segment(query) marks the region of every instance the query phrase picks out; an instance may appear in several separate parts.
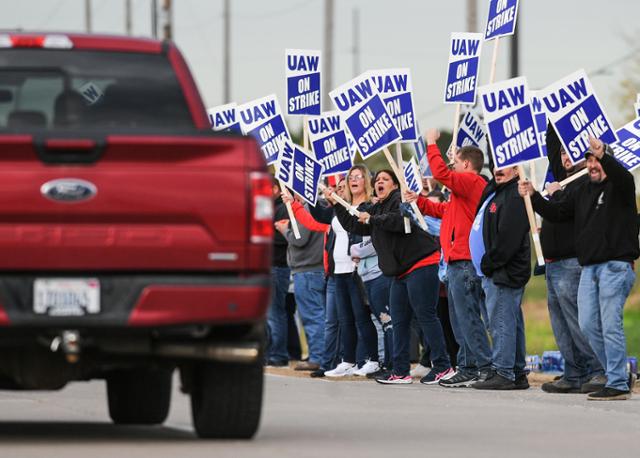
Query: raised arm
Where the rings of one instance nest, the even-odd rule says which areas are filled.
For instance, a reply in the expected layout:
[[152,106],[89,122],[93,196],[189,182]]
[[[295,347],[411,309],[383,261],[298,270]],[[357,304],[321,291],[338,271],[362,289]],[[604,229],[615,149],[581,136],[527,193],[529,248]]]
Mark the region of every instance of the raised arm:
[[371,225],[359,222],[357,217],[350,214],[345,208],[340,205],[334,207],[336,217],[345,230],[354,234],[363,235],[371,235]]
[[318,222],[304,206],[295,200],[292,204],[294,215],[297,221],[309,230],[319,232],[325,232],[331,225]]

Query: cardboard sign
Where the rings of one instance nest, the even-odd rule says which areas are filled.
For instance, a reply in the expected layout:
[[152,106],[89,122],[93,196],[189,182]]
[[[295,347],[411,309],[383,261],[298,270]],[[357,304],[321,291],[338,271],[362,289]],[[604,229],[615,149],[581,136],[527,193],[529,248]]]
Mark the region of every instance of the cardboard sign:
[[479,148],[484,151],[486,151],[486,132],[483,123],[473,111],[467,111],[464,115],[461,121],[456,142],[456,147],[460,148],[466,146],[474,146]]
[[320,70],[321,52],[317,50],[308,50],[288,49],[285,51],[286,67],[287,91],[287,99],[286,103],[288,115],[321,115],[321,83]]
[[519,0],[489,0],[489,10],[487,22],[485,30],[485,40],[490,40],[498,37],[510,35],[514,33],[516,24]]
[[334,104],[344,117],[346,126],[353,137],[363,158],[366,159],[401,138],[399,133],[379,94],[376,86],[373,82],[369,74],[365,73],[330,92],[330,96]]
[[281,143],[282,148],[277,167],[276,179],[283,183],[306,201],[310,206],[315,206],[317,200],[318,190],[318,185],[322,176],[324,169],[321,163],[315,160],[312,155],[290,141],[286,140]]
[[430,167],[428,160],[426,149],[426,144],[422,135],[421,134],[415,143],[414,141],[414,148],[416,155],[417,161],[420,171],[422,177],[427,178],[433,178],[433,174]]
[[408,188],[412,191],[418,193],[422,192],[423,187],[419,169],[414,157],[408,162],[404,162],[404,174],[406,183]]
[[347,172],[352,166],[352,156],[349,144],[349,140],[345,131],[340,112],[336,111],[330,111],[319,116],[309,117],[307,120],[307,125],[311,147],[317,160],[324,166],[324,176]]
[[630,172],[640,167],[640,117],[624,126],[617,131],[618,140],[610,145],[614,153],[614,157]]
[[211,125],[212,130],[217,131],[224,131],[241,133],[241,128],[237,113],[237,103],[229,103],[229,104],[212,107],[207,110],[208,115]]
[[258,142],[265,156],[267,165],[273,164],[277,161],[281,143],[285,140],[291,139],[279,106],[276,96],[273,94],[266,97],[251,101],[236,108],[240,119],[240,123],[243,134],[253,136]]
[[574,164],[584,160],[584,154],[589,148],[589,136],[596,137],[606,143],[612,143],[617,140],[615,132],[602,107],[584,70],[580,70],[537,92],[546,112],[571,160]]
[[385,105],[385,106],[402,138],[399,142],[413,142],[418,138],[412,93],[412,83],[409,69],[387,69],[385,70],[376,70],[368,72],[372,79]]
[[546,137],[546,133],[548,125],[548,119],[546,113],[543,109],[542,104],[537,91],[530,91],[529,93],[531,101],[531,105],[533,110],[537,134],[542,153],[544,157],[547,157]]
[[495,167],[499,169],[510,167],[540,158],[541,152],[536,133],[532,109],[528,97],[528,92],[526,78],[520,77],[481,87],[479,90],[483,106],[484,118],[487,124],[490,145]]
[[481,47],[482,43],[482,34],[476,33],[452,33],[449,50],[449,59],[447,77],[444,98],[444,103],[454,103],[475,104]]

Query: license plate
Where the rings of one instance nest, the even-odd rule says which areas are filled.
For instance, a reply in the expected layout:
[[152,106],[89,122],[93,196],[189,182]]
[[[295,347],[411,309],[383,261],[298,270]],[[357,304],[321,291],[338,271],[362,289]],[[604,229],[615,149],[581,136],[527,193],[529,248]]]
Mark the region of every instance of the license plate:
[[35,314],[46,314],[50,316],[82,316],[88,314],[96,314],[100,312],[100,284],[98,279],[94,278],[86,279],[36,279],[34,283],[34,296],[33,309]]

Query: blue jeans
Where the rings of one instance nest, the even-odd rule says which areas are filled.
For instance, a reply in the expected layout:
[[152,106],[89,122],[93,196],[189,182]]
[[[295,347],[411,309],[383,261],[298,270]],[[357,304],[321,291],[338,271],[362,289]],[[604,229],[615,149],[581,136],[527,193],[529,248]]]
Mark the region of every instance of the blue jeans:
[[374,279],[364,282],[365,287],[370,307],[373,313],[382,327],[384,338],[384,366],[388,369],[392,369],[393,339],[393,326],[390,312],[389,301],[392,278],[381,275]]
[[485,302],[481,278],[477,274],[471,261],[454,261],[448,265],[447,271],[449,304],[452,326],[459,348],[457,356],[458,367],[461,372],[474,373],[486,370],[491,367],[492,356],[486,327],[482,319],[482,311]]
[[431,359],[434,370],[440,372],[450,368],[450,363],[446,348],[442,327],[437,314],[438,295],[439,291],[438,266],[432,265],[419,268],[401,278],[393,278],[390,294],[391,315],[394,328],[393,337],[393,371],[395,375],[404,376],[408,375],[410,370],[409,354],[410,336],[410,326],[413,310],[418,324],[423,333],[425,348],[428,342],[431,352]]
[[551,324],[556,342],[565,362],[564,379],[577,387],[596,375],[604,374],[604,370],[590,346],[589,342],[580,329],[578,317],[578,290],[582,269],[575,257],[546,263],[546,275],[548,294],[548,306]]
[[289,358],[287,346],[288,327],[286,305],[286,297],[289,285],[290,277],[290,269],[287,267],[272,267],[271,276],[271,301],[268,312],[267,319],[268,331],[269,333],[267,354],[269,360],[277,362],[288,362]]
[[607,380],[607,387],[625,391],[629,389],[627,381],[626,362],[626,343],[623,325],[623,307],[635,280],[635,275],[631,264],[623,261],[609,261],[602,263],[583,267],[579,285],[578,296],[579,325],[589,342],[600,363],[605,369]]
[[491,278],[484,277],[481,282],[485,292],[486,302],[493,344],[492,361],[492,366],[498,374],[512,381],[526,373],[525,368],[526,351],[523,314],[521,304],[524,291],[524,287],[518,288],[512,288],[501,285],[496,285]]
[[336,302],[340,331],[340,339],[342,344],[343,360],[349,363],[357,363],[356,350],[359,338],[362,343],[365,357],[373,361],[378,361],[377,342],[377,333],[371,319],[370,312],[365,306],[356,272],[346,274],[335,274],[336,294]]
[[326,371],[333,369],[340,362],[338,357],[339,351],[338,343],[339,341],[339,324],[335,296],[335,279],[332,275],[327,278],[326,289],[325,329],[324,342],[324,360],[320,367]]
[[309,354],[309,362],[320,365],[324,360],[324,333],[325,311],[325,290],[326,286],[325,281],[324,272],[320,271],[293,273],[295,299],[305,332]]

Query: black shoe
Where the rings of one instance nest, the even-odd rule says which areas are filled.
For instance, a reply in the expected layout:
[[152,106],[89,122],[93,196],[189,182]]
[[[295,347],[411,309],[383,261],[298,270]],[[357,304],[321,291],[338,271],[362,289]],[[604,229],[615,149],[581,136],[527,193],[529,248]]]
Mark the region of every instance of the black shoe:
[[391,371],[387,369],[383,368],[381,368],[377,371],[372,373],[367,374],[365,378],[372,379],[382,378],[386,379],[391,375]]
[[310,377],[315,378],[325,377],[325,370],[323,369],[320,369],[310,372]]
[[267,360],[265,364],[268,367],[288,367],[289,363],[287,360]]
[[479,381],[470,386],[473,388],[483,390],[513,390],[517,388],[514,382],[496,373],[491,376],[491,377],[486,379],[486,381]]
[[570,393],[581,393],[581,387],[574,385],[562,378],[557,380],[550,382],[543,383],[541,387],[542,390],[548,393],[563,393],[561,394]]
[[609,387],[602,388],[604,389],[589,394],[587,400],[600,401],[625,400],[631,399],[631,392],[627,391],[619,390]]
[[591,393],[599,391],[605,388],[606,383],[607,379],[605,375],[597,375],[593,377],[587,382],[581,385],[581,393]]
[[519,390],[525,390],[529,388],[530,388],[527,375],[525,374],[521,374],[523,375],[518,376],[515,381],[514,383],[515,387],[514,389]]
[[473,384],[479,380],[477,375],[472,373],[468,373],[457,371],[453,376],[447,379],[442,379],[438,381],[439,385],[444,387],[451,388],[460,388],[469,387]]

